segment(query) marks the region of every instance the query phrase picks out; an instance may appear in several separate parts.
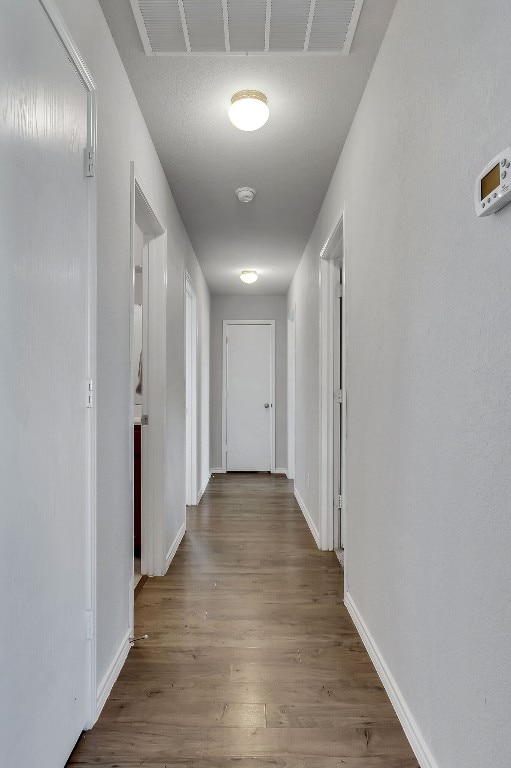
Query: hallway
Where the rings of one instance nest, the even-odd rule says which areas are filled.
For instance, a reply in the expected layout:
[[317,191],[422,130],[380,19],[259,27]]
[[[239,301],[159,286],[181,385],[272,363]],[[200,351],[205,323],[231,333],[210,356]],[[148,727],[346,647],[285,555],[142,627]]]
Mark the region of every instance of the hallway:
[[340,768],[415,768],[417,763],[378,678],[343,605],[342,572],[334,553],[318,551],[292,493],[292,483],[283,477],[260,474],[214,475],[199,506],[189,508],[186,535],[166,577],[147,580],[135,603],[136,635],[150,634],[132,650],[96,727],[81,738],[67,766],[168,768],[172,766],[262,768]]

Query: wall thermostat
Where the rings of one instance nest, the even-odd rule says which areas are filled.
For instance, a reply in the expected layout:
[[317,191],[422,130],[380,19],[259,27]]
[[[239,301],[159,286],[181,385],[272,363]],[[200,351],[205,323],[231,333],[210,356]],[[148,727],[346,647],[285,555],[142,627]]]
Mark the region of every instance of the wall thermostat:
[[486,216],[494,213],[511,201],[511,148],[508,147],[491,161],[483,170],[476,180],[474,198],[477,216]]

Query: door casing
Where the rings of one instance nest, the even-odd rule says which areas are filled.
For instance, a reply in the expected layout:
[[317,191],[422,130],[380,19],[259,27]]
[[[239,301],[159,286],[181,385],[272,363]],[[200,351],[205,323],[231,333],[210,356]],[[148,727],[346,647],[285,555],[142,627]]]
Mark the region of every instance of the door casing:
[[190,275],[185,271],[185,326],[186,386],[186,505],[196,505],[198,497],[197,482],[197,360],[197,302]]
[[[334,517],[336,506],[336,485],[340,480],[342,509],[340,518],[343,544],[346,536],[347,491],[346,486],[346,442],[347,430],[346,351],[347,342],[345,244],[344,232],[345,216],[343,212],[320,252],[321,299],[320,304],[320,548],[326,550],[339,548]],[[335,390],[340,387],[342,391],[341,418],[341,429],[336,433],[334,422],[338,415],[338,406],[335,400]],[[336,289],[340,278],[343,292],[342,317],[339,312]],[[336,345],[342,337],[342,361],[339,360],[339,351]],[[335,471],[334,462],[340,460],[340,471]],[[343,376],[339,382],[338,371],[339,362]]]
[[228,329],[229,325],[266,325],[270,327],[271,331],[271,349],[270,353],[271,383],[271,391],[272,407],[270,411],[271,433],[271,453],[270,472],[275,473],[275,320],[223,320],[223,360],[222,407],[222,472],[227,472],[227,458],[226,454],[227,438],[227,343]]

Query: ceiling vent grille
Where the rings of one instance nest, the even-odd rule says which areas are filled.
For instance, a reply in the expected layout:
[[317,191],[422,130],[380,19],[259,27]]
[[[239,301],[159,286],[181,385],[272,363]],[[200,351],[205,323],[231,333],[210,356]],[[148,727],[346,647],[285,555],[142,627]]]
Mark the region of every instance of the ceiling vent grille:
[[152,56],[194,54],[294,54],[349,54],[364,0],[130,0],[146,54]]

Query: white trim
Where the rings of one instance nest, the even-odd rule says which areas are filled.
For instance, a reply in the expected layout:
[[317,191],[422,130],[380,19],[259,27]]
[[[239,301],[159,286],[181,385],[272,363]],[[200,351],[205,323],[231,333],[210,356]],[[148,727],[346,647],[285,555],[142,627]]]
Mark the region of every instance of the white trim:
[[431,753],[396,681],[386,663],[375,641],[365,623],[351,595],[346,593],[344,602],[381,681],[386,691],[407,738],[421,768],[439,768],[438,764]]
[[226,422],[227,418],[227,336],[229,325],[266,325],[270,326],[271,334],[270,362],[271,390],[272,406],[270,411],[271,427],[271,445],[270,468],[271,473],[275,473],[275,448],[276,442],[275,433],[276,413],[275,392],[275,320],[262,320],[223,320],[223,331],[222,352],[223,356],[222,367],[222,469],[218,471],[227,472],[227,460],[226,456],[227,434]]
[[348,326],[347,306],[349,286],[349,279],[347,267],[347,258],[349,254],[347,249],[346,210],[343,210],[343,230],[341,271],[342,299],[342,311],[340,320],[342,349],[341,362],[341,387],[343,394],[343,401],[341,407],[341,432],[340,439],[341,461],[341,476],[340,480],[342,501],[341,520],[341,531],[340,544],[344,552],[347,546],[347,517],[348,509],[347,462],[348,457],[347,448],[347,427],[348,411],[347,407],[348,399],[347,374]]
[[319,523],[320,537],[320,548],[324,550],[332,550],[334,545],[333,537],[334,533],[333,519],[334,513],[333,479],[334,471],[333,448],[334,391],[333,382],[333,307],[332,294],[333,278],[332,274],[333,268],[332,263],[321,258],[320,265],[320,335],[319,341],[320,351],[320,465],[319,469],[320,485],[320,519]]
[[344,233],[344,210],[340,216],[340,217],[334,226],[320,251],[320,259],[328,261],[336,260],[336,252],[343,249]]
[[226,471],[224,468],[220,467],[218,468],[211,468],[210,471],[210,477],[214,474],[219,474],[226,473]]
[[317,546],[320,548],[320,535],[318,530],[312,519],[312,518],[304,502],[297,489],[295,487],[294,494],[295,498],[302,512],[311,532]]
[[[149,357],[148,374],[146,378],[149,403],[149,432],[152,445],[150,459],[152,469],[153,495],[153,571],[150,575],[164,575],[165,561],[166,520],[165,516],[166,506],[166,491],[167,451],[166,441],[167,407],[167,345],[166,332],[167,310],[167,233],[165,229],[162,234],[149,242],[149,283],[150,300],[149,305]],[[142,427],[143,432],[148,427]]]
[[205,492],[209,483],[211,476],[211,472],[203,486],[200,490],[198,495],[197,504],[199,504],[201,499]]
[[[335,310],[335,302],[339,300],[334,296],[339,272],[336,261],[344,261],[344,210],[320,251],[320,333],[319,339],[320,349],[320,532],[321,550],[333,550],[338,544],[334,539],[334,515],[336,507],[335,498],[338,494],[334,489],[334,461],[336,452],[334,448],[334,420],[336,416],[334,397],[335,388],[340,386],[340,382],[336,382],[336,373],[334,344],[336,336],[334,324],[339,318]],[[341,449],[342,459],[344,455]]]
[[96,720],[98,719],[125,662],[130,649],[130,643],[131,631],[128,629],[122,641],[97,690],[96,697]]
[[296,305],[293,306],[287,320],[287,445],[288,479],[294,479],[295,475],[295,411],[296,389]]
[[[95,619],[97,615],[96,583],[97,579],[97,554],[96,459],[96,447],[97,433],[96,408],[87,408],[87,501],[87,524],[88,534],[86,543],[87,579],[87,594],[85,607]],[[87,310],[87,376],[97,387],[97,347],[96,343],[97,303],[97,187],[96,176],[87,178],[88,190],[87,234],[88,240],[88,272],[87,287],[88,291]],[[97,104],[96,85],[80,52],[71,36],[54,0],[38,0],[53,27],[87,92],[87,146],[97,152]],[[91,728],[97,718],[97,710],[95,693],[97,682],[97,648],[96,631],[89,647],[89,656],[86,662],[88,669],[87,712],[84,728]]]
[[165,571],[163,575],[167,572],[170,565],[186,532],[186,523],[183,523],[176,536],[171,546],[166,555],[165,567]]
[[[198,360],[198,332],[197,299],[189,273],[185,269],[184,282],[184,319],[185,341],[185,399],[191,401],[190,411],[186,410],[186,447],[186,505],[194,505],[198,504],[197,478],[198,474],[197,449],[198,440],[197,429],[197,418],[198,404],[197,393],[198,389],[197,382]],[[188,328],[186,304],[189,297],[190,301],[190,328]],[[188,359],[190,355],[191,381],[188,381]],[[189,339],[191,339],[191,349],[189,349]],[[191,445],[187,445],[190,438]],[[191,456],[187,455],[190,449]],[[187,394],[190,387],[191,393]]]
[[358,24],[364,2],[364,0],[356,0],[354,8],[348,29],[342,50],[342,55],[349,55],[351,48]]
[[274,474],[282,474],[288,476],[288,472],[287,468],[275,468],[273,471]]
[[[68,30],[63,18],[54,1],[55,0],[38,0],[41,4],[63,45],[79,75],[88,93],[92,93],[96,91],[96,85],[75,43]],[[94,141],[89,145],[95,147],[96,140],[95,125],[94,126]]]

